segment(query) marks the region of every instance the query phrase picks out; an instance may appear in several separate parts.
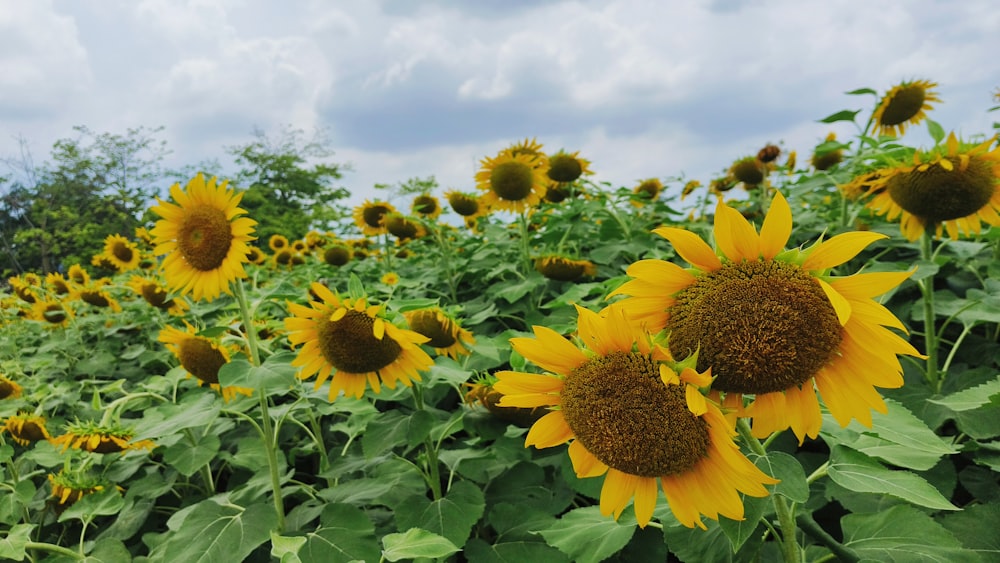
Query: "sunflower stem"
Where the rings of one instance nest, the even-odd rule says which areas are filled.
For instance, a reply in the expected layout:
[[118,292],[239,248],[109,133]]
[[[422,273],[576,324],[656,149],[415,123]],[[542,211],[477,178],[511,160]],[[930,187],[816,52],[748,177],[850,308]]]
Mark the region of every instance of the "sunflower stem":
[[[257,389],[261,414],[261,433],[267,458],[277,519],[277,530],[282,533],[285,528],[285,516],[276,451],[276,437],[272,424],[267,395],[263,389]],[[251,355],[251,361],[254,366],[260,366],[260,359],[256,333],[253,327],[252,318],[242,280],[234,280],[233,285],[235,295],[239,305],[244,333]]]
[[[424,446],[427,457],[427,466],[425,474],[425,479],[430,487],[432,492],[433,500],[439,500],[441,496],[440,475],[438,465],[437,451],[429,435],[424,440]],[[418,385],[414,385],[410,387],[413,395],[415,406],[417,410],[424,410],[424,403],[422,397],[422,391]]]
[[[941,383],[938,368],[938,346],[935,321],[936,319],[934,305],[934,274],[932,273],[918,282],[923,298],[924,326],[925,352],[927,356],[926,371],[926,378],[928,382],[935,391],[940,391]],[[931,233],[925,230],[921,238],[921,257],[924,262],[933,262],[933,257]]]
[[[797,529],[794,514],[794,505],[790,507],[783,496],[776,494],[772,494],[772,499],[782,534],[781,542],[783,559],[784,563],[797,563],[801,562],[800,550],[797,543],[796,535]],[[739,418],[737,424],[737,430],[743,440],[752,452],[763,457],[767,455],[767,451],[758,439],[753,436],[749,424],[745,418]]]
[[521,242],[520,247],[522,258],[523,272],[525,276],[529,275],[531,271],[530,243],[527,225],[526,213],[522,210],[518,218],[519,231]]
[[[215,487],[209,463],[205,463],[199,470],[205,483],[207,496],[212,496],[215,492]],[[191,428],[185,428],[184,432],[191,445],[192,448],[196,448],[198,443],[190,429]]]
[[821,543],[831,551],[833,555],[833,560],[849,563],[860,562],[859,556],[852,550],[846,547],[824,530],[820,526],[807,511],[796,516],[796,521],[802,530],[811,537]]
[[39,550],[54,553],[78,560],[86,559],[86,556],[79,552],[57,545],[48,543],[31,541],[27,541],[24,545],[25,550]]

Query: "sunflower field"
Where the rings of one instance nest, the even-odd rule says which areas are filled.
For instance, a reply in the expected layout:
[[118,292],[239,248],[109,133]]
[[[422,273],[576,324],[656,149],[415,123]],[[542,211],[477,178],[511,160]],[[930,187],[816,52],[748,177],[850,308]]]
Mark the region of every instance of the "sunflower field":
[[[841,110],[819,121],[855,123],[853,138],[827,137],[805,158],[772,143],[733,159],[715,179],[651,178],[621,186],[589,179],[600,166],[567,149],[547,152],[536,138],[523,139],[484,158],[466,190],[398,194],[360,204],[337,231],[258,237],[258,221],[240,206],[242,191],[224,179],[197,174],[156,202],[148,226],[108,237],[89,263],[11,277],[0,294],[0,559],[15,561],[323,562],[438,561],[508,562],[613,561],[1000,561],[1000,146],[996,133],[956,135],[931,119],[937,84],[920,80],[848,94],[872,99],[870,110]],[[910,146],[905,132],[925,126],[934,146]]]

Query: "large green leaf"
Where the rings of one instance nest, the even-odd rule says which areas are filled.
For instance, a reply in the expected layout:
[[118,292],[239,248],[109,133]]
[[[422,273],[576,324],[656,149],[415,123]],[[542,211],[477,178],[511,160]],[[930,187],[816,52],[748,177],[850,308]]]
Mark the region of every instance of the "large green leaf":
[[141,420],[136,426],[136,439],[154,439],[177,432],[186,428],[205,427],[217,418],[222,408],[222,401],[216,392],[207,389],[200,391],[186,391],[178,404],[165,405],[148,409]]
[[975,562],[980,560],[975,552],[964,549],[954,535],[927,515],[910,506],[898,505],[881,512],[866,514],[850,514],[843,517],[841,521],[844,537],[843,545],[853,550],[864,560],[907,563],[931,562],[936,563],[954,563]]
[[133,560],[131,554],[123,542],[114,538],[103,538],[96,541],[92,549],[82,561],[82,563],[128,563]]
[[940,524],[954,535],[964,547],[974,550],[979,553],[984,562],[1000,562],[1000,508],[1000,504],[996,503],[974,505],[967,507],[962,512],[950,513],[942,515],[939,520]]
[[634,517],[622,515],[620,523],[609,516],[605,516],[600,513],[599,507],[593,506],[570,510],[548,528],[539,531],[547,543],[557,548],[577,563],[598,563],[623,548],[630,540],[636,528]]
[[379,545],[374,532],[374,526],[367,516],[358,508],[345,504],[329,504],[324,508],[320,518],[321,526],[316,530],[306,535],[306,544],[297,552],[303,563],[346,563],[353,560],[376,561],[380,555]]
[[745,542],[755,535],[755,531],[761,524],[761,519],[771,502],[768,498],[751,497],[740,494],[744,507],[744,520],[733,520],[721,515],[719,519],[719,525],[731,543],[734,552],[740,549]]
[[378,418],[369,422],[361,439],[362,448],[366,457],[371,458],[391,449],[404,445],[411,448],[421,443],[429,434],[434,424],[433,415],[423,410],[413,412],[407,415],[397,410],[382,412]]
[[473,538],[468,542],[463,552],[467,560],[479,563],[569,563],[569,558],[559,550],[540,541],[517,541],[499,542],[492,545],[478,538]]
[[233,561],[241,561],[257,547],[270,539],[270,530],[277,526],[277,517],[272,506],[261,503],[251,505],[245,508],[216,499],[207,499],[197,504],[189,511],[178,512],[168,520],[167,524],[172,533],[165,543],[158,546],[150,555],[152,561],[183,561],[187,563],[229,563]]
[[804,503],[809,499],[809,488],[804,470],[798,460],[791,455],[781,452],[774,451],[769,453],[764,457],[759,457],[754,462],[762,471],[781,481],[773,488],[774,494],[780,494],[795,502]]
[[835,446],[831,451],[830,464],[827,475],[837,484],[849,490],[859,492],[890,495],[921,506],[941,510],[959,510],[956,506],[952,505],[939,491],[922,478],[910,472],[901,470],[890,470],[866,455],[843,446]]
[[412,528],[403,533],[395,533],[386,535],[382,538],[383,546],[382,557],[386,560],[394,562],[406,559],[429,558],[442,558],[459,551],[458,547],[442,536],[417,528]]
[[946,407],[955,413],[959,412],[971,410],[988,404],[996,400],[998,395],[1000,395],[1000,375],[996,379],[968,389],[953,393],[938,399],[928,399],[929,402]]
[[111,486],[97,492],[86,495],[66,509],[59,517],[58,521],[63,522],[73,518],[87,521],[91,521],[95,516],[116,514],[123,508],[125,503],[123,497],[116,487]]
[[281,351],[269,357],[259,366],[254,366],[244,358],[235,358],[220,368],[218,376],[220,385],[224,387],[233,386],[248,388],[256,391],[262,389],[269,394],[286,392],[297,385],[295,374],[298,369],[290,364],[296,357],[295,353],[287,351]]
[[33,531],[36,525],[32,524],[17,524],[8,530],[0,540],[0,558],[15,561],[22,561],[26,556],[25,547],[31,539],[30,535]]
[[186,477],[190,477],[214,458],[219,451],[221,443],[219,438],[213,434],[206,434],[199,439],[197,443],[191,444],[187,440],[183,440],[167,448],[163,452],[164,461],[174,467],[178,472]]
[[485,499],[480,488],[466,481],[457,481],[441,499],[429,501],[424,494],[410,496],[393,508],[397,526],[401,530],[417,527],[442,535],[457,546],[462,547],[470,536],[473,526],[479,521],[485,509]]

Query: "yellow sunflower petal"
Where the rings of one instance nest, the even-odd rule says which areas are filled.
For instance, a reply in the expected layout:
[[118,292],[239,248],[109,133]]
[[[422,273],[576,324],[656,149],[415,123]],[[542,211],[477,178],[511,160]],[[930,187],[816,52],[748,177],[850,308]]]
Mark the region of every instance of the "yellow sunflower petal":
[[850,300],[857,300],[876,297],[898,286],[913,274],[915,270],[904,272],[889,272],[861,273],[833,280],[829,283],[837,292]]
[[656,505],[659,492],[656,479],[647,477],[639,477],[635,487],[634,498],[634,509],[636,518],[640,527],[643,528],[650,522]]
[[559,445],[568,441],[574,437],[574,433],[567,423],[561,411],[554,411],[545,415],[535,422],[529,431],[525,441],[525,447],[533,446],[540,449]]
[[760,230],[760,251],[763,258],[768,260],[772,259],[778,254],[783,251],[792,231],[792,214],[789,206],[785,198],[779,191],[775,191],[774,197]]
[[510,338],[511,347],[524,357],[542,368],[555,373],[566,374],[588,360],[582,351],[561,335],[553,330],[542,326],[533,326],[536,338]]
[[888,237],[882,234],[873,232],[858,231],[845,233],[833,237],[822,243],[812,251],[802,264],[803,269],[810,271],[823,270],[842,264],[853,258],[864,249],[874,242]]
[[695,267],[706,272],[712,272],[722,267],[721,261],[712,248],[700,237],[691,231],[670,227],[663,227],[652,231],[670,241],[678,255]]
[[842,326],[846,324],[850,318],[852,309],[849,301],[826,282],[819,278],[815,278],[816,282],[820,285],[834,309]]
[[753,226],[739,212],[720,201],[716,209],[716,215],[714,229],[714,233],[716,244],[726,257],[733,261],[754,260],[760,256],[760,239]]
[[600,513],[606,516],[613,514],[616,520],[634,495],[639,480],[644,478],[619,471],[613,468],[608,469],[601,492],[600,503]]
[[570,457],[577,477],[582,478],[596,477],[602,475],[608,470],[608,466],[591,454],[579,440],[573,440],[568,447],[568,453]]

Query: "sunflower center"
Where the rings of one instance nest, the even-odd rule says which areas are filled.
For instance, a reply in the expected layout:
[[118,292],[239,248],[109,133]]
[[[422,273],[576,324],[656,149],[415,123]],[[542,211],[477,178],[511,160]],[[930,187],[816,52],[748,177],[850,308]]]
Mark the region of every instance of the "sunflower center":
[[351,255],[350,250],[342,246],[334,246],[324,251],[324,261],[328,264],[338,266],[346,264],[350,259]]
[[413,207],[416,212],[423,215],[431,215],[438,211],[437,201],[434,197],[427,195],[422,195],[415,197]]
[[456,343],[455,332],[450,322],[442,321],[434,311],[416,311],[409,319],[410,328],[416,332],[431,339],[426,344],[435,348],[448,348]]
[[554,181],[559,182],[571,182],[577,179],[582,175],[583,169],[578,159],[572,156],[563,154],[557,154],[550,158],[549,163],[548,177]]
[[115,241],[111,248],[112,254],[120,261],[128,263],[133,259],[134,253],[132,249],[126,244],[120,241]]
[[195,269],[205,272],[217,269],[223,262],[228,254],[233,238],[231,226],[223,211],[208,206],[187,210],[178,239],[178,245],[185,260]]
[[780,391],[807,382],[832,358],[841,343],[841,326],[835,311],[821,287],[810,275],[794,265],[768,260],[725,263],[722,268],[699,278],[694,284],[678,293],[667,326],[670,331],[670,347],[680,358],[698,351],[698,370],[711,369],[716,379],[713,387],[722,391],[757,394]]
[[917,115],[922,109],[925,99],[925,91],[923,87],[919,85],[912,85],[901,89],[894,94],[889,100],[879,120],[881,125],[895,126],[903,123]]
[[389,211],[388,207],[381,205],[369,205],[363,209],[362,214],[364,221],[369,227],[376,228],[381,227],[383,218]]
[[[386,227],[390,234],[401,239],[406,239],[415,238],[418,233],[418,228],[417,224],[408,220],[404,217],[400,215],[392,215],[386,221]],[[430,212],[422,212],[426,214]]]
[[25,442],[36,442],[48,437],[45,429],[36,422],[32,420],[25,420],[19,430],[15,437]]
[[61,323],[66,320],[68,315],[61,305],[52,303],[46,306],[46,310],[42,313],[45,320],[51,323],[56,324]]
[[69,293],[70,289],[66,282],[61,279],[57,279],[53,281],[51,286],[54,293],[58,295],[63,295]]
[[495,166],[490,173],[490,185],[493,192],[503,200],[512,201],[520,201],[524,199],[531,193],[534,183],[532,170],[527,164],[516,162],[504,162]]
[[110,301],[98,291],[85,291],[80,293],[80,298],[87,303],[99,307],[106,307],[110,306]]
[[159,308],[163,308],[166,302],[167,293],[155,283],[147,283],[142,285],[141,292],[144,299],[151,305]]
[[211,342],[206,339],[198,337],[189,337],[180,342],[178,349],[178,357],[183,368],[203,382],[210,384],[218,384],[218,373],[221,367],[226,364],[226,357]]
[[886,181],[889,194],[898,205],[911,214],[931,224],[965,217],[975,213],[989,202],[996,189],[996,181],[991,166],[987,160],[978,158],[974,155],[969,158],[968,164],[964,170],[960,169],[960,160],[956,157],[947,157],[954,169],[949,171],[934,163],[922,172],[918,169],[893,176]]
[[739,161],[732,166],[731,171],[732,175],[738,180],[746,184],[755,185],[763,181],[765,176],[763,167],[756,158],[747,158]]
[[293,253],[287,250],[281,250],[276,254],[274,258],[276,263],[280,265],[287,265],[291,264]]
[[585,267],[583,263],[559,257],[550,257],[536,260],[535,269],[548,279],[559,281],[574,281],[581,277],[584,273]]
[[402,352],[400,345],[386,334],[381,340],[375,337],[373,328],[375,319],[362,312],[349,309],[345,316],[336,321],[321,318],[317,323],[318,341],[319,347],[325,359],[339,371],[356,374],[375,372],[393,363]]
[[664,385],[659,376],[658,365],[646,355],[621,352],[613,352],[605,356],[596,357],[575,369],[566,377],[561,396],[562,411],[567,423],[587,450],[608,466],[627,473],[644,477],[655,477],[679,474],[689,469],[707,454],[709,439],[706,423],[688,410],[683,387],[676,385]]
[[463,194],[451,194],[448,199],[449,203],[454,211],[460,215],[465,216],[469,216],[474,215],[479,209],[478,201],[474,198],[466,196]]

